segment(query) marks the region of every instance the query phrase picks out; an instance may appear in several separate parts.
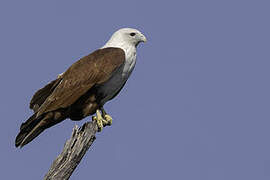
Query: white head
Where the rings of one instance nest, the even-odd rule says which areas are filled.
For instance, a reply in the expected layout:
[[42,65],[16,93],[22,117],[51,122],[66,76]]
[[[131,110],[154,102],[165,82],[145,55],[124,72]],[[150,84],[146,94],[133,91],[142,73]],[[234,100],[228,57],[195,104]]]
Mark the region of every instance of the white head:
[[106,44],[104,47],[114,47],[131,46],[135,46],[135,47],[141,42],[146,42],[147,40],[145,36],[139,31],[135,29],[129,28],[123,28],[121,29],[120,29],[113,34],[110,39]]

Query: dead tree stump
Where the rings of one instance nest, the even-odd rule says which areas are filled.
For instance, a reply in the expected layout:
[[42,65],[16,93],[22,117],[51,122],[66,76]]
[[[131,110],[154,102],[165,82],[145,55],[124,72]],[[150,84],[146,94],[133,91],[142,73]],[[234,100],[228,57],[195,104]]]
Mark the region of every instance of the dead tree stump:
[[80,128],[78,128],[77,124],[73,129],[72,134],[70,139],[66,141],[62,153],[55,159],[50,168],[47,174],[45,175],[44,180],[65,180],[69,179],[73,172],[76,168],[85,154],[96,138],[95,135],[98,130],[97,123],[94,121],[91,122],[87,122]]

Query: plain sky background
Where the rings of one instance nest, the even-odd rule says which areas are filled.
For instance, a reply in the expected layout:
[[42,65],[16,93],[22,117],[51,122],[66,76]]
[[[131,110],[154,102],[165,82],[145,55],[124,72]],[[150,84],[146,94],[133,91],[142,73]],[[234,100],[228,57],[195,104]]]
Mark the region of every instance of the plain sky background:
[[123,0],[119,1],[53,0],[40,1],[34,0],[0,0],[0,72],[1,90],[0,163],[0,179],[42,179],[52,162],[61,151],[75,124],[81,125],[91,118],[78,122],[66,121],[46,131],[22,149],[16,149],[14,143],[20,124],[28,118],[31,114],[28,104],[33,93],[66,69],[77,60],[103,45],[115,30],[124,27],[135,27],[144,33],[148,39],[148,43],[139,45],[137,63],[134,72],[125,87],[117,98],[106,104],[105,108],[114,118],[113,125],[97,135],[97,139],[70,179],[136,179],[207,180],[270,180],[270,87],[269,83],[270,53],[270,0],[222,0],[193,0],[167,1]]

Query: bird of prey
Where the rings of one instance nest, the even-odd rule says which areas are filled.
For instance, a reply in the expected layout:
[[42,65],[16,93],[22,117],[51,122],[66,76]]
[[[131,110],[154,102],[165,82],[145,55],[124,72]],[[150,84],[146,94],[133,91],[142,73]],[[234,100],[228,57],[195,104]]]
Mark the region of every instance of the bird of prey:
[[97,114],[93,118],[97,123],[100,132],[105,125],[111,125],[113,119],[106,112],[103,107],[105,103],[114,98],[122,89],[134,68],[136,61],[136,47],[141,42],[146,42],[146,37],[138,30],[130,28],[122,28],[115,32],[106,44],[101,48],[82,58],[73,64],[63,73],[44,87],[38,90],[31,99],[30,108],[35,112],[27,121],[21,124],[19,133],[16,138],[15,143],[15,147],[22,147],[30,142],[42,132],[46,129],[68,118],[75,121],[80,120],[90,115]]

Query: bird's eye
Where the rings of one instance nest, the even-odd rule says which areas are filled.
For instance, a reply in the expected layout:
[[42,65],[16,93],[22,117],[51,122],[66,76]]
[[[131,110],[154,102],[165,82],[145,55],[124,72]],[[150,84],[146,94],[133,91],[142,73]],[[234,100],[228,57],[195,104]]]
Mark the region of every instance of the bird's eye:
[[136,33],[132,32],[134,33],[130,33],[130,36],[135,36]]

